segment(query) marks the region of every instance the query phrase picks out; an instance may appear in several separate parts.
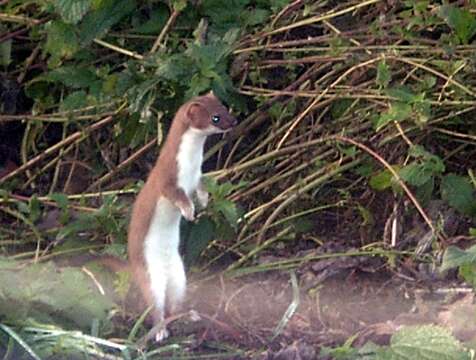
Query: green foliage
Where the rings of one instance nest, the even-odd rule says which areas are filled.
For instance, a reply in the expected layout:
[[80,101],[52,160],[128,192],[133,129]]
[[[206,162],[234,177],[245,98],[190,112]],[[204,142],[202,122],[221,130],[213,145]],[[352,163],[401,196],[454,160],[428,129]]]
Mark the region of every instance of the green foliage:
[[459,40],[463,44],[468,44],[473,37],[476,33],[476,17],[468,10],[457,7],[450,5],[444,5],[440,7],[439,14],[448,24],[455,32]]
[[[159,55],[158,64],[155,74],[155,80],[150,80],[157,82],[162,78],[170,83],[170,86],[177,91],[184,92],[185,100],[212,89],[214,93],[226,102],[237,105],[241,108],[239,100],[234,94],[232,82],[227,70],[228,59],[233,49],[233,45],[236,40],[239,33],[235,28],[226,33],[223,37],[210,44],[205,45],[193,43],[189,43],[187,49],[182,53],[175,54],[171,56],[165,55]],[[142,92],[136,99],[145,96],[146,92]]]
[[[375,122],[375,127],[376,131],[380,131],[382,129],[389,123],[395,121],[400,122],[411,119],[418,125],[425,125],[431,115],[431,105],[426,98],[426,92],[414,93],[408,86],[397,86],[399,87],[388,88],[385,93],[394,100],[390,104],[389,109],[378,117]],[[390,74],[386,74],[387,78]],[[384,69],[379,71],[384,72]]]
[[416,358],[424,360],[455,359],[470,359],[470,353],[464,349],[460,343],[452,336],[449,330],[439,327],[431,325],[426,325],[422,326],[415,326],[403,328],[393,335],[391,341],[389,348],[382,355],[381,359],[414,359]]
[[[417,188],[423,188],[425,193],[429,191],[431,195],[433,188],[433,182],[434,178],[440,175],[444,172],[445,168],[443,161],[438,157],[428,152],[421,146],[415,146],[409,149],[409,156],[415,160],[401,169],[400,168],[399,174],[405,182]],[[431,185],[431,189],[426,189],[425,185],[429,185]]]
[[[435,191],[435,184],[436,180],[440,180],[440,197],[453,208],[465,215],[470,216],[476,216],[476,200],[473,187],[468,177],[451,174],[443,175],[445,171],[445,164],[441,158],[427,151],[421,146],[412,146],[408,152],[408,156],[411,161],[406,165],[402,167],[398,166],[393,166],[404,182],[416,188],[416,194],[419,200],[425,202],[430,200]],[[371,176],[369,180],[369,185],[374,189],[378,191],[382,191],[392,187],[396,190],[398,189],[392,175],[389,170],[385,169]]]
[[105,196],[102,205],[97,211],[89,213],[80,213],[77,218],[71,221],[68,221],[60,230],[57,235],[57,239],[72,239],[77,236],[80,232],[88,231],[97,232],[95,233],[103,232],[113,236],[118,242],[125,242],[126,238],[125,228],[126,228],[127,219],[123,216],[122,209],[124,204],[120,203],[117,196]]
[[[216,34],[222,35],[231,29],[239,29],[257,25],[262,23],[269,17],[270,13],[268,9],[267,10],[268,4],[262,4],[266,6],[251,6],[252,1],[248,0],[230,0],[225,2],[220,0],[206,0],[202,2],[201,10],[203,15],[212,20],[213,30]],[[282,4],[277,4],[279,6],[287,2],[281,1]]]
[[59,62],[63,58],[70,58],[80,49],[79,41],[73,25],[58,21],[52,21],[47,28],[47,40],[45,45],[45,49],[52,57],[52,62]]
[[203,216],[198,219],[198,221],[188,226],[182,228],[182,237],[184,240],[184,252],[185,256],[184,261],[186,265],[193,265],[197,263],[200,256],[212,240],[214,240],[217,235],[216,231],[217,229],[215,224],[210,218]]
[[368,343],[360,349],[351,348],[348,343],[334,349],[324,348],[322,355],[331,355],[334,359],[363,360],[411,360],[415,359],[428,360],[469,360],[471,357],[470,351],[467,350],[452,336],[450,331],[440,327],[432,325],[424,325],[420,326],[411,326],[403,327],[392,336],[389,346],[378,346],[372,343]]
[[476,197],[474,188],[469,179],[466,177],[454,174],[448,174],[442,178],[440,189],[442,199],[446,201],[451,206],[463,214],[469,216],[476,217]]
[[385,88],[390,84],[391,80],[391,74],[390,69],[387,63],[384,60],[380,62],[379,63],[377,67],[377,72],[376,83],[381,87]]
[[65,268],[57,271],[52,263],[36,264],[27,267],[19,268],[19,264],[0,258],[0,280],[2,287],[0,294],[0,315],[11,321],[18,321],[33,318],[40,322],[57,323],[61,319],[64,326],[78,326],[84,329],[89,328],[94,320],[106,321],[113,304],[105,296],[100,293],[92,281],[78,268]]
[[91,4],[91,0],[54,0],[55,7],[65,23],[77,24],[89,10]]
[[211,178],[204,178],[207,190],[210,194],[211,199],[207,208],[207,214],[200,217],[197,222],[182,227],[185,246],[185,261],[188,265],[196,263],[200,255],[206,248],[212,240],[219,238],[224,239],[230,239],[235,233],[241,212],[235,203],[227,198],[231,193],[245,185],[243,182],[235,185],[229,182],[219,184]]
[[213,200],[210,205],[209,208],[213,219],[217,219],[218,224],[226,224],[236,228],[239,219],[241,215],[237,205],[227,198],[231,193],[246,185],[245,181],[237,184],[233,184],[229,182],[219,184],[211,178],[206,178],[206,186]]
[[388,169],[381,171],[374,175],[369,179],[369,184],[373,189],[378,191],[382,191],[389,188],[392,185],[393,181],[393,176],[392,174]]
[[79,25],[78,34],[80,41],[82,47],[89,45],[93,40],[93,39],[102,37],[110,28],[116,24],[125,16],[135,10],[136,4],[134,0],[102,0],[100,5],[90,12],[84,17]]
[[444,271],[458,267],[459,275],[474,288],[476,288],[476,245],[474,245],[466,250],[462,250],[454,246],[451,246],[447,248],[444,254],[440,270]]
[[[1,34],[8,39],[0,44],[0,62],[3,72],[0,83],[2,119],[28,131],[13,150],[13,167],[35,160],[1,187],[13,192],[1,191],[0,215],[6,224],[0,234],[1,247],[5,254],[29,257],[39,248],[39,257],[73,253],[103,247],[106,253],[124,256],[127,216],[132,195],[102,197],[96,193],[81,197],[50,192],[66,190],[66,181],[95,192],[129,188],[129,184],[145,176],[155,152],[142,147],[155,139],[160,143],[177,108],[190,97],[212,90],[235,109],[246,113],[238,134],[214,143],[212,151],[220,151],[218,164],[227,163],[230,182],[209,184],[212,199],[208,209],[197,213],[197,221],[182,225],[187,264],[204,263],[240,267],[252,260],[258,269],[299,268],[324,242],[329,252],[350,245],[341,239],[361,239],[361,247],[368,246],[383,229],[391,207],[378,202],[389,198],[368,192],[366,178],[374,190],[392,189],[398,198],[402,193],[389,170],[375,172],[379,165],[356,147],[325,140],[339,135],[365,142],[391,164],[424,207],[427,200],[441,198],[465,217],[457,230],[474,236],[475,230],[468,216],[474,216],[474,188],[468,178],[474,150],[471,146],[474,91],[474,66],[470,47],[457,45],[474,43],[474,12],[467,3],[437,5],[428,0],[388,2],[383,23],[378,8],[354,1],[326,1],[295,3],[285,0],[182,1],[84,0],[9,0],[2,9]],[[397,359],[413,354],[425,356],[422,331],[396,335],[388,348],[369,343],[361,349],[352,348],[353,337],[338,349],[328,349],[334,358]],[[80,342],[89,357],[101,357],[91,338],[64,332],[57,336],[41,329],[24,337],[34,344],[63,352],[68,347],[75,356]],[[460,254],[456,267],[467,282],[475,285],[473,250],[450,250],[445,261]],[[42,320],[74,326],[77,319],[63,319],[64,303],[46,297]],[[180,343],[174,342],[154,348],[153,354],[136,354],[145,357],[180,356]],[[122,296],[128,291],[129,279],[122,273],[119,279],[99,282],[114,286]],[[179,12],[155,53],[151,49],[174,10]],[[43,152],[74,133],[82,135],[56,151]],[[428,340],[445,343],[452,357],[451,338],[426,334]],[[61,275],[53,272],[52,281],[74,282],[77,274]],[[389,264],[397,267],[403,255],[391,252]],[[113,118],[100,130],[91,130],[99,120]],[[88,315],[92,334],[98,333],[94,315]],[[315,94],[324,95],[313,108],[308,108]],[[339,16],[334,14],[358,5],[360,9]],[[132,155],[141,157],[140,161],[123,162]],[[65,297],[70,294],[53,290],[51,295]],[[79,297],[85,294],[74,288],[70,295]],[[127,338],[120,326],[114,333]],[[240,93],[249,95],[245,107]],[[358,229],[358,221],[366,226],[365,232]],[[416,145],[407,152],[407,140]],[[436,359],[444,352],[437,346]],[[71,164],[82,171],[70,172]],[[140,322],[129,339],[135,338]],[[51,201],[61,211],[51,210]],[[260,246],[253,241],[262,235]],[[221,146],[226,140],[232,150]],[[373,121],[377,134],[368,125]],[[5,164],[0,158],[0,174]],[[7,261],[0,266],[9,271]]]

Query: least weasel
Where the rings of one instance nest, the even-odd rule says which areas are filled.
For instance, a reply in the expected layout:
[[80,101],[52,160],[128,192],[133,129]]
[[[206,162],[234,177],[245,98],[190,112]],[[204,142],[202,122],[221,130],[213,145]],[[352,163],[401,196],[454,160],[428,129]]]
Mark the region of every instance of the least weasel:
[[[208,194],[204,188],[201,179],[202,173],[201,169],[204,144],[207,136],[228,131],[238,123],[212,92],[206,95],[194,98],[180,107],[174,118],[170,129],[157,161],[150,173],[134,204],[128,234],[128,250],[129,264],[135,280],[138,284],[146,303],[153,306],[152,315],[155,324],[163,322],[164,317],[177,312],[184,299],[186,290],[186,277],[182,260],[179,253],[179,229],[181,216],[190,221],[194,220],[194,205],[191,198],[195,193],[201,206],[206,207],[208,200]],[[157,342],[169,335],[164,326],[156,335]]]

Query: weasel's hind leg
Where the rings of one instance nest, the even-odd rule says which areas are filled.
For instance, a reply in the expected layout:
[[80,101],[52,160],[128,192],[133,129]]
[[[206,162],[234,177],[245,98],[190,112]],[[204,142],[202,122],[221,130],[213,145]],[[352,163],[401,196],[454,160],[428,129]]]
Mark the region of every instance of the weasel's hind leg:
[[167,300],[167,315],[172,315],[180,311],[181,306],[184,301],[186,293],[186,277],[183,262],[178,252],[171,256],[169,263],[170,265],[167,274]]
[[160,342],[169,336],[164,320],[166,300],[167,282],[167,271],[165,266],[157,261],[155,262],[149,262],[149,273],[151,298],[148,305],[153,305],[152,313],[154,321],[154,326],[161,324],[163,325],[157,332],[155,336],[155,341]]

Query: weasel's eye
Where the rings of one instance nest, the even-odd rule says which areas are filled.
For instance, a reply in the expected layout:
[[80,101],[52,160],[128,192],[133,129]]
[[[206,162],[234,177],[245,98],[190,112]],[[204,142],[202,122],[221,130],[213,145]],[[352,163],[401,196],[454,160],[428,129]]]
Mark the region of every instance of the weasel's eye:
[[212,118],[212,122],[214,123],[218,123],[220,120],[220,116],[218,115],[213,115]]

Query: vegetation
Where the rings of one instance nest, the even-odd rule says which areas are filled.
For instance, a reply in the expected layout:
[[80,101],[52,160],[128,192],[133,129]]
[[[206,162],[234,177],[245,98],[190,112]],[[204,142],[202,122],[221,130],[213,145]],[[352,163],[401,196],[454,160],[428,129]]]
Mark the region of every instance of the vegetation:
[[[0,0],[0,302],[0,355],[3,359],[88,358],[124,359],[189,358],[262,358],[409,359],[417,353],[423,359],[470,359],[476,332],[472,291],[476,283],[475,239],[476,235],[476,122],[476,1],[441,2],[422,0],[389,1],[185,0]],[[130,282],[126,273],[112,274],[90,259],[105,254],[125,258],[127,225],[131,202],[152,164],[176,109],[187,99],[212,89],[241,118],[239,128],[228,136],[208,142],[205,167],[212,201],[195,223],[183,223],[184,255],[192,281],[189,298],[203,319],[197,324],[184,317],[177,322],[173,337],[161,345],[138,346],[147,329],[144,317],[130,309]],[[427,303],[427,297],[445,294],[438,306]],[[364,306],[350,300],[357,293],[365,298]],[[390,289],[394,300],[389,303],[381,289]]]

